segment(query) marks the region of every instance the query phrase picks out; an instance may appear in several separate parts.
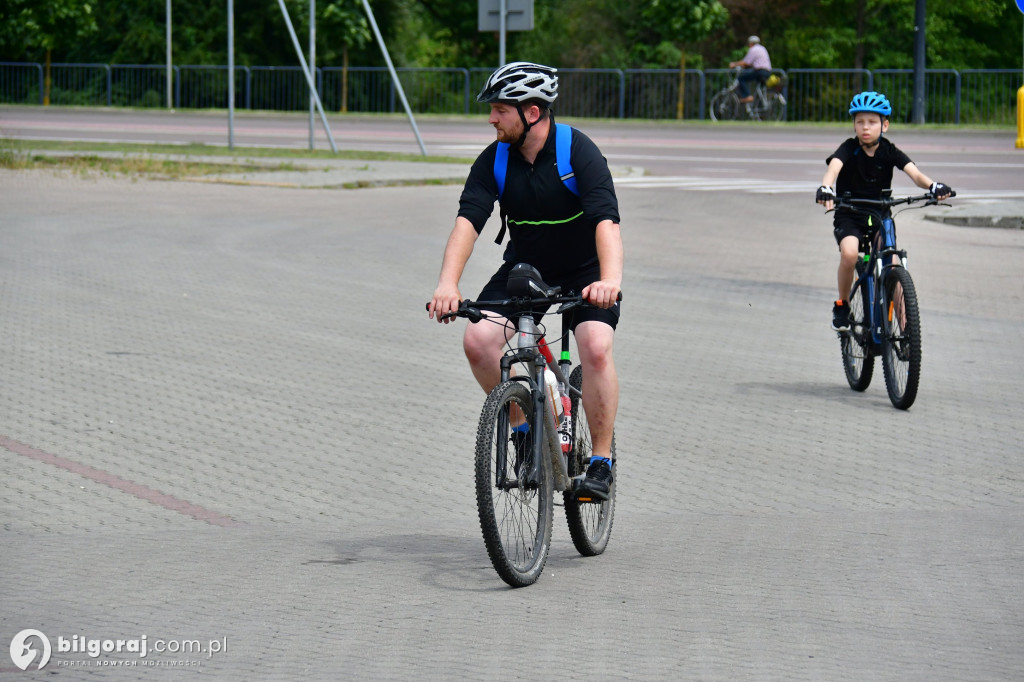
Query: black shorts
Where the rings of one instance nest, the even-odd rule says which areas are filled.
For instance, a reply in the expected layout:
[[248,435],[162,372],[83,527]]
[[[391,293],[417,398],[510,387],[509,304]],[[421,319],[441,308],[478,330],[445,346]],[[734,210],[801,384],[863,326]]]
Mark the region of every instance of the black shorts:
[[868,226],[868,216],[848,213],[836,213],[834,217],[834,228],[833,232],[837,246],[846,236],[854,236],[859,238],[862,243],[867,240],[878,231],[877,226]]
[[[589,306],[577,308],[570,312],[569,329],[575,331],[577,325],[585,321],[601,321],[616,329],[620,315],[621,302],[617,302],[613,307],[606,309]],[[544,278],[545,283],[552,286],[561,286],[563,295],[573,290],[578,294],[585,287],[600,279],[600,267],[596,265],[562,278]],[[514,263],[505,262],[491,278],[477,297],[477,300],[496,300],[509,298],[506,289],[508,277]],[[512,312],[511,308],[495,306],[481,306],[481,308],[508,317]],[[534,311],[534,318],[538,325],[543,314],[550,306]]]

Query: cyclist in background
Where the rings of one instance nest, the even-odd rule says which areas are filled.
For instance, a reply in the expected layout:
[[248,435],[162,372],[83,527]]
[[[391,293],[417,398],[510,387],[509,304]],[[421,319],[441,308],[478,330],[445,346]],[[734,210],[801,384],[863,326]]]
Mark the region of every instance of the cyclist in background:
[[748,41],[748,50],[745,56],[739,61],[730,62],[730,68],[741,67],[743,69],[738,77],[738,92],[741,104],[752,102],[754,98],[750,89],[750,83],[756,81],[764,83],[770,75],[772,67],[768,51],[762,44],[758,36],[749,36]]
[[[917,186],[929,190],[938,200],[949,196],[952,190],[949,186],[935,182],[921,172],[908,156],[882,135],[888,131],[892,108],[886,97],[878,92],[868,91],[856,95],[850,103],[849,113],[853,118],[855,136],[844,141],[835,152],[826,159],[827,168],[816,194],[816,202],[831,210],[834,206],[837,192],[841,195],[848,192],[855,198],[880,199],[883,190],[891,188],[894,167],[903,170]],[[848,331],[850,323],[850,308],[846,299],[852,286],[861,235],[872,235],[880,225],[872,225],[869,216],[841,209],[835,212],[833,220],[835,238],[840,250],[840,261],[837,275],[839,296],[833,307],[832,330]]]
[[[593,455],[582,487],[601,499],[606,499],[613,479],[610,455],[618,398],[618,381],[613,359],[613,334],[619,320],[623,257],[617,200],[610,171],[598,147],[587,137],[573,128],[570,159],[579,195],[565,186],[557,168],[555,126],[551,106],[557,98],[558,81],[555,68],[519,61],[499,68],[490,76],[476,101],[491,105],[489,122],[496,130],[496,139],[474,161],[461,195],[459,210],[445,249],[439,280],[430,305],[430,316],[442,322],[442,315],[457,310],[460,300],[459,281],[477,239],[498,200],[503,224],[497,242],[501,243],[506,223],[511,236],[501,266],[479,294],[478,300],[504,299],[510,269],[519,262],[535,266],[548,284],[578,291],[593,306],[575,309],[570,327],[575,335],[584,374],[583,401],[591,430]],[[467,324],[464,336],[464,349],[474,376],[486,393],[500,381],[499,363],[507,340],[516,330],[509,324]],[[503,191],[498,189],[495,162],[499,143],[509,144]],[[506,315],[508,311],[492,309],[495,314]]]

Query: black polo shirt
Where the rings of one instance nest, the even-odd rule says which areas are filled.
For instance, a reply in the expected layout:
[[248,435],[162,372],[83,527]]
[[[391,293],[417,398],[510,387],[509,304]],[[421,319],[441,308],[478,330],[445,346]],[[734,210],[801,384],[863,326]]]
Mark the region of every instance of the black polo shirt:
[[[574,195],[562,182],[557,171],[554,118],[549,135],[534,164],[528,164],[515,146],[509,150],[504,191],[499,203],[507,216],[510,240],[503,257],[505,261],[529,263],[538,269],[545,278],[560,278],[598,263],[595,236],[597,223],[607,219],[619,223],[618,207],[611,175],[606,161],[593,141],[573,128],[570,158],[580,196]],[[460,199],[459,216],[469,220],[479,234],[491,214],[499,194],[493,168],[497,144],[496,140],[482,152],[473,164]]]

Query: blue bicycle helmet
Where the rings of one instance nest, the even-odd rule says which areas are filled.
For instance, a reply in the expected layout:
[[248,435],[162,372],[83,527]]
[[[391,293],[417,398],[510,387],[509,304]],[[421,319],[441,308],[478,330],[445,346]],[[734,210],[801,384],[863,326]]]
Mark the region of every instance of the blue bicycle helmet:
[[890,103],[886,97],[878,92],[870,91],[866,91],[857,95],[852,99],[848,113],[852,116],[859,112],[866,112],[877,113],[886,117],[891,116],[892,110]]

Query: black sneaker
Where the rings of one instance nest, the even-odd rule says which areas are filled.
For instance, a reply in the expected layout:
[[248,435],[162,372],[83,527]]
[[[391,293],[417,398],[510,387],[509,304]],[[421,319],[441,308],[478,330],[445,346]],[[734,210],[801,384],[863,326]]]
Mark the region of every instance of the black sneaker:
[[836,301],[833,308],[832,329],[838,332],[848,331],[850,328],[850,309],[847,301]]
[[577,499],[584,502],[590,497],[607,500],[609,496],[610,488],[614,478],[607,458],[591,458],[585,479],[581,483],[577,493]]

